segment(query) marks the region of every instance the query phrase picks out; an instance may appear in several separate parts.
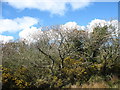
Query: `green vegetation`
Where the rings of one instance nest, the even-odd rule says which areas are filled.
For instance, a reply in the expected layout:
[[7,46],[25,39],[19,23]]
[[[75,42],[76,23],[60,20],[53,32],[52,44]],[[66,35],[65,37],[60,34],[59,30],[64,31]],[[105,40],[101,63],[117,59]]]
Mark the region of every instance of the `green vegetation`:
[[[3,54],[1,70],[3,71],[2,74],[3,89],[10,88],[46,88],[44,89],[51,88],[118,88],[120,85],[120,41],[119,32],[116,36],[116,34],[110,34],[114,32],[114,30],[112,27],[103,26],[105,27],[96,27],[91,34],[84,31],[73,30],[72,32],[60,32],[59,28],[53,28],[54,33],[57,33],[54,38],[54,39],[51,44],[50,41],[51,39],[45,31],[44,34],[41,39],[37,39],[36,38],[37,42],[29,44],[26,44],[25,41],[18,41],[10,42],[5,44],[1,44]],[[109,28],[113,29],[113,31],[109,32],[108,33],[108,28]],[[36,36],[39,37],[41,36]]]

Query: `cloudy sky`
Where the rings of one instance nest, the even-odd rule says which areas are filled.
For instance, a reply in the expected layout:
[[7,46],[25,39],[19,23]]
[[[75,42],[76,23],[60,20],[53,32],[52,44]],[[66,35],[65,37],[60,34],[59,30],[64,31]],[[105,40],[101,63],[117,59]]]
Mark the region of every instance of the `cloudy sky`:
[[[54,0],[2,0],[1,4],[0,2],[1,9],[0,22],[0,40],[4,40],[4,42],[14,39],[17,39],[21,37],[25,37],[28,33],[32,33],[35,31],[40,30],[40,27],[55,25],[59,25],[63,24],[72,25],[87,26],[88,24],[96,19],[103,20],[117,19],[118,15],[118,4],[117,0],[115,1],[117,2],[95,2],[95,0],[60,0],[62,1]],[[114,0],[109,0],[112,1]]]

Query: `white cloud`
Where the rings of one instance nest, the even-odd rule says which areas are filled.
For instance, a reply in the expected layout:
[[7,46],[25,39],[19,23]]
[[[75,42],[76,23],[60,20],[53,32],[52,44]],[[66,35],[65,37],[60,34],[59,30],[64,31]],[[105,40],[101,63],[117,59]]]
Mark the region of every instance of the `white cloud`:
[[103,26],[107,25],[107,21],[98,19],[94,19],[96,20],[92,20],[89,24],[88,26],[87,24],[87,28],[89,29],[87,29],[89,33],[94,31],[93,30],[96,26],[105,27]]
[[75,22],[67,22],[66,24],[62,25],[61,26],[62,29],[65,30],[71,31],[75,29],[80,30],[85,30],[85,26],[81,26],[79,25]]
[[[22,18],[8,19],[0,19],[0,34],[4,33],[5,32],[11,32],[9,33],[17,32],[22,30],[22,31],[26,30],[26,33],[23,33],[23,37],[27,36],[27,34],[26,36],[27,32],[31,32],[29,30],[30,27],[38,23],[38,20],[34,18],[30,17],[22,17]],[[10,42],[8,41],[15,39],[11,36],[6,36],[0,35],[0,42],[7,43],[5,42]]]
[[16,18],[14,21],[18,23],[20,29],[24,29],[34,25],[38,23],[38,20],[34,18],[30,17],[24,17],[22,18]]
[[108,31],[112,32],[113,35],[117,35],[118,37],[118,33],[120,33],[119,27],[120,28],[119,26],[120,22],[117,21],[119,20],[111,20],[113,21],[108,21],[108,25],[111,25],[114,29],[116,31],[114,31],[110,28],[109,27]]
[[13,20],[7,19],[1,19],[0,22],[0,33],[7,32],[17,32],[15,31],[19,30],[19,25],[17,24],[18,23]]
[[89,5],[91,1],[94,1],[92,0],[70,0],[70,4],[71,4],[73,10],[74,10],[78,9],[83,8]]
[[[118,29],[118,20],[111,20],[113,21],[108,21],[108,25],[111,25],[117,29]],[[120,23],[120,22],[119,21],[119,23]]]
[[27,28],[23,30],[19,33],[20,38],[29,38],[30,36],[35,34],[36,35],[39,33],[37,32],[42,32],[41,29],[37,29],[36,27],[30,27],[32,28]]
[[32,27],[28,27],[30,28],[27,28],[23,30],[19,33],[20,40],[24,40],[30,43],[36,41],[34,40],[39,39],[40,35],[44,34],[43,33],[43,31],[41,31],[41,28]]
[[0,43],[6,43],[13,40],[14,38],[15,37],[9,36],[0,35]]
[[66,6],[66,4],[70,3],[68,4],[70,4],[72,9],[74,10],[78,9],[83,8],[89,5],[90,2],[94,0],[59,0],[61,1],[55,0],[3,0],[3,2],[8,2],[8,4],[15,8],[23,10],[22,9],[28,8],[31,9],[33,8],[36,9],[43,11],[48,11],[52,14],[56,14],[63,15],[67,9]]
[[[119,30],[118,29],[118,20],[113,20],[109,21],[98,19],[94,19],[96,20],[92,20],[89,24],[88,26],[87,24],[87,30],[89,33],[94,31],[93,30],[96,26],[103,27],[107,25],[107,26],[111,26],[110,25],[115,28],[115,33],[117,34]],[[108,28],[108,31],[111,31],[111,28]],[[113,30],[112,29],[112,31],[113,31]]]
[[34,18],[30,17],[21,17],[23,18],[9,19],[0,19],[0,33],[7,32],[16,32],[24,29],[32,26],[38,23],[38,20]]

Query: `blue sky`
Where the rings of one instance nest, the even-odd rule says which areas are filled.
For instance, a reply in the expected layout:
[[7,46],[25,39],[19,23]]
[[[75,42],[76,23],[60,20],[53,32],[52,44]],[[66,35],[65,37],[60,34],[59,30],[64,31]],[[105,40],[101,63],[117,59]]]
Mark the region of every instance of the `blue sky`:
[[[2,14],[3,18],[12,19],[19,17],[28,16],[36,18],[39,18],[40,20],[40,25],[42,26],[55,25],[59,24],[63,24],[70,21],[74,21],[81,25],[87,25],[91,20],[95,19],[95,18],[108,20],[112,18],[115,19],[117,19],[118,15],[118,3],[116,2],[92,2],[90,5],[82,9],[76,10],[74,11],[70,10],[66,12],[63,16],[57,15],[50,15],[50,12],[37,10],[38,9],[29,9],[19,10],[15,8],[12,7],[6,3],[3,3],[2,6]],[[66,6],[70,7],[69,5]]]
[[[49,10],[42,10],[34,8],[28,8],[20,9],[15,7],[8,3],[4,2],[2,2],[2,19],[6,19],[13,20],[13,19],[25,17],[25,16],[35,18],[38,20],[38,23],[32,26],[39,28],[38,27],[48,26],[55,25],[57,25],[64,24],[68,22],[75,22],[79,25],[81,25],[85,26],[89,24],[92,20],[97,19],[109,20],[112,19],[117,19],[118,15],[118,3],[116,2],[94,2],[90,3],[84,7],[82,8],[78,8],[74,10],[71,6],[72,5],[68,4],[66,6],[67,10],[65,11],[64,12],[62,15],[58,13],[51,13],[51,11]],[[19,38],[19,32],[22,30],[19,30],[15,32],[3,31],[1,35],[12,36],[16,38]]]

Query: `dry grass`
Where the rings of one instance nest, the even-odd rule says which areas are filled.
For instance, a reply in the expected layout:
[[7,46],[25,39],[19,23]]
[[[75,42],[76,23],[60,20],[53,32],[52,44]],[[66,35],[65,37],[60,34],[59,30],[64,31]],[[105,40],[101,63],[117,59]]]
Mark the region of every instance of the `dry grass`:
[[81,88],[81,86],[73,85],[69,88]]
[[109,88],[109,86],[103,81],[101,82],[96,82],[88,84],[84,84],[80,86],[74,85],[71,86],[71,88]]
[[[78,85],[76,84],[77,85],[72,85],[69,87],[74,88],[116,88],[120,87],[120,84],[118,83],[120,79],[117,77],[119,76],[113,75],[110,79],[109,81],[105,81],[100,79],[101,80],[94,81],[94,80],[88,83],[82,84],[83,85]],[[98,76],[97,78],[99,79]]]
[[109,88],[109,86],[103,81],[101,82],[96,82],[89,84],[84,84],[83,83],[82,88]]
[[113,75],[111,78],[111,80],[113,83],[118,82],[119,79],[118,76]]

